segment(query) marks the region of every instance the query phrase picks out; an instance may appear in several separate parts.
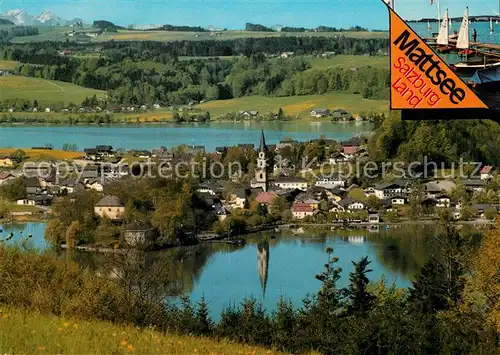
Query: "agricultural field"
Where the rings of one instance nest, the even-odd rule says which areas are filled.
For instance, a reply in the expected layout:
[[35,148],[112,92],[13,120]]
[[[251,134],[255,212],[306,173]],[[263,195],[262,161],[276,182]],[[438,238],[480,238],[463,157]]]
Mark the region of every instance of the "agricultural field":
[[213,101],[198,105],[197,108],[209,111],[213,119],[229,112],[236,112],[244,110],[256,110],[261,113],[272,112],[277,112],[281,107],[286,115],[302,118],[308,118],[311,110],[316,108],[335,109],[343,108],[354,115],[359,114],[366,114],[374,112],[387,112],[389,108],[389,102],[384,100],[367,100],[362,98],[361,95],[342,93],[331,93],[323,95],[314,95],[283,97],[271,97],[251,96],[227,100],[223,100]]
[[357,68],[366,66],[370,66],[378,68],[389,68],[389,56],[370,56],[348,55],[339,55],[329,58],[325,58],[309,57],[309,60],[313,69],[325,70],[329,68],[343,68],[347,69],[352,68]]
[[[56,159],[62,160],[69,159],[76,159],[81,157],[85,154],[81,152],[74,152],[59,150],[30,149],[22,149],[26,155],[26,159],[32,161],[37,161],[46,159],[50,160],[51,158]],[[18,148],[0,148],[0,155],[7,155],[9,156],[15,152]]]
[[90,89],[81,87],[70,83],[40,79],[18,76],[8,76],[6,77],[0,77],[0,99],[5,100],[13,99],[36,100],[45,104],[64,102],[68,103],[72,102],[78,104],[82,102],[87,97],[91,97],[95,94],[98,98],[106,95],[104,91]]
[[162,333],[151,330],[141,330],[131,326],[120,326],[102,322],[77,321],[73,319],[66,319],[32,313],[0,305],[0,342],[2,351],[6,353],[19,353],[34,354],[38,353],[51,354],[75,354],[83,352],[101,354],[128,354],[132,353],[145,354],[265,354],[278,354],[272,350],[240,344],[223,340],[217,341],[201,337],[183,336]]
[[66,33],[71,31],[70,27],[47,27],[41,26],[37,28],[39,29],[39,34],[34,36],[14,37],[12,40],[13,43],[28,43],[48,41],[66,41],[67,38],[72,39],[66,36]]
[[19,62],[14,61],[2,60],[0,60],[0,70],[13,70],[17,67],[18,63]]
[[[302,36],[313,37],[329,37],[342,36],[354,38],[388,38],[388,32],[296,32],[279,33],[277,32],[258,32],[233,30],[220,32],[217,36],[211,36],[210,32],[151,31],[124,30],[120,30],[115,33],[111,32],[101,35],[95,38],[86,38],[91,42],[100,42],[112,40],[125,41],[163,41],[161,42],[188,40],[226,40],[242,38],[281,37],[287,36],[292,37]],[[40,27],[40,35],[24,37],[17,37],[13,39],[13,43],[22,43],[48,41],[75,41],[76,37],[69,37],[65,34],[72,30],[68,27],[58,27],[46,28]]]

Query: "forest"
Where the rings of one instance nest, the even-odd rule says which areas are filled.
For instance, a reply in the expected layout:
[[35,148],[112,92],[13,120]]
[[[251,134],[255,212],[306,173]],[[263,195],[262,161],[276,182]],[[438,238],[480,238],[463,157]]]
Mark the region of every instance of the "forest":
[[288,59],[270,58],[263,53],[258,53],[231,59],[178,60],[177,56],[171,52],[161,52],[144,43],[133,43],[126,46],[120,45],[107,45],[102,50],[102,56],[86,58],[60,56],[55,49],[49,48],[43,44],[9,46],[0,51],[0,59],[21,61],[16,71],[18,75],[69,82],[85,87],[107,91],[109,96],[108,104],[145,104],[162,103],[166,105],[186,104],[193,101],[228,99],[251,95],[272,96],[288,96],[318,94],[337,91],[359,94],[368,99],[387,99],[389,95],[389,69],[366,67],[353,70],[333,67],[326,69],[312,69],[309,61],[303,56]]
[[449,168],[453,164],[458,164],[462,158],[464,162],[479,162],[496,166],[500,164],[500,158],[498,154],[498,148],[500,144],[500,125],[494,121],[481,119],[471,120],[425,121],[401,121],[400,113],[392,112],[388,119],[384,120],[381,126],[375,133],[371,140],[369,150],[372,159],[380,162],[384,161],[423,162],[426,156],[429,161],[435,162]]

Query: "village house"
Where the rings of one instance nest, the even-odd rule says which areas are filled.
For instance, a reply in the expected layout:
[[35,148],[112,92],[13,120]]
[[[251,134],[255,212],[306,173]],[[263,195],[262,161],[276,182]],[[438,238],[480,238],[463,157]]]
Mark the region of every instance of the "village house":
[[493,178],[493,174],[495,170],[496,169],[492,166],[487,165],[482,168],[480,172],[480,179],[483,180],[490,180]]
[[441,194],[436,196],[433,198],[437,201],[436,206],[437,207],[442,208],[446,208],[450,207],[451,203],[451,200],[449,196],[444,194]]
[[272,204],[278,196],[275,192],[271,191],[267,191],[269,192],[262,192],[257,195],[255,200],[259,203],[259,204],[268,206]]
[[74,193],[78,190],[83,190],[84,188],[83,184],[80,182],[76,180],[72,179],[70,179],[66,180],[60,181],[58,185],[61,191],[66,191],[66,193],[70,194]]
[[319,175],[315,183],[315,186],[320,187],[322,187],[328,189],[340,188],[344,188],[346,184],[346,180],[338,173],[332,173],[334,174],[324,175]]
[[245,110],[243,111],[239,111],[238,114],[246,119],[254,118],[258,117],[259,113],[258,111],[254,110]]
[[350,113],[343,109],[336,109],[338,110],[334,110],[331,114],[332,115],[334,120],[341,121],[347,121],[351,119],[352,117],[352,115]]
[[403,196],[394,196],[390,198],[389,199],[391,206],[398,205],[405,205],[407,202],[407,198]]
[[348,211],[350,212],[364,210],[366,209],[366,205],[362,202],[352,198],[348,197],[336,203],[339,208],[336,210],[331,211],[334,212],[343,212]]
[[310,217],[314,216],[314,214],[315,210],[311,207],[311,205],[304,203],[296,203],[292,206],[291,210],[293,218],[293,219],[300,220],[307,218],[305,217]]
[[14,161],[9,157],[11,156],[4,155],[0,155],[0,167],[13,167],[14,165]]
[[382,200],[397,196],[407,195],[409,192],[409,183],[404,181],[395,181],[393,182],[385,183],[374,186],[374,191],[376,197]]
[[342,152],[348,161],[351,161],[355,159],[357,152],[358,147],[354,146],[345,146],[343,147],[342,148]]
[[295,53],[293,52],[283,52],[280,56],[280,57],[285,59],[294,57]]
[[329,164],[332,165],[342,164],[348,162],[349,160],[349,158],[344,154],[340,152],[336,152],[332,154],[329,159]]
[[156,234],[154,229],[149,225],[133,224],[129,225],[125,228],[124,237],[125,242],[130,246],[135,247],[147,247],[152,245],[156,240]]
[[30,197],[25,197],[16,201],[16,204],[22,206],[35,206],[36,204],[36,202],[34,198]]
[[476,179],[467,179],[467,180],[460,181],[466,189],[476,192],[484,192],[486,188],[487,182],[486,180]]
[[85,155],[85,159],[94,161],[106,159],[114,157],[114,152],[112,146],[106,145],[98,145],[94,148],[90,148],[84,149]]
[[331,115],[331,113],[329,109],[328,109],[319,108],[315,109],[310,112],[310,116],[313,117],[318,118],[327,117]]
[[474,210],[476,217],[481,218],[485,218],[485,212],[493,212],[498,213],[497,209],[491,205],[489,204],[474,204],[472,205],[471,206],[472,210]]
[[15,176],[11,173],[6,171],[0,171],[0,185],[1,185],[8,182],[12,180],[15,180]]
[[427,183],[424,185],[426,193],[427,193],[428,197],[434,198],[434,197],[443,193],[444,192],[449,194],[450,193],[455,189],[456,189],[457,185],[452,181],[446,180],[435,180],[437,181],[432,181]]
[[104,218],[108,218],[112,220],[121,220],[125,212],[125,208],[121,201],[118,197],[114,196],[105,196],[95,205],[94,210],[95,214],[99,216]]
[[247,197],[246,192],[243,188],[239,188],[234,190],[234,192],[231,192],[229,198],[229,204],[233,210],[235,208],[243,209],[247,207]]
[[307,180],[303,178],[299,177],[292,177],[280,176],[274,181],[274,185],[282,189],[288,190],[292,190],[296,189],[304,191],[307,190],[308,184]]
[[26,194],[29,195],[35,195],[41,192],[41,185],[38,177],[32,176],[34,177],[29,177],[24,179],[24,183],[26,188]]

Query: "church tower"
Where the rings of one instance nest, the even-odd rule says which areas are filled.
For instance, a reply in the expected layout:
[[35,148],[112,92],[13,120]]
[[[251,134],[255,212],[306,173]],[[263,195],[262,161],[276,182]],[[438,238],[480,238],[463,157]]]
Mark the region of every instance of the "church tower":
[[252,182],[251,185],[252,188],[262,188],[266,192],[268,188],[268,153],[263,129],[262,128],[261,135],[260,146],[257,160],[257,164],[255,170],[255,177]]

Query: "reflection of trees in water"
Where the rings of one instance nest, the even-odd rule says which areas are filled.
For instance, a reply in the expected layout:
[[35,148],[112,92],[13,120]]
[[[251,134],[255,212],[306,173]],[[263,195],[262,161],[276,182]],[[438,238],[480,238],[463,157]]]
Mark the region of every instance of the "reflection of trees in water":
[[162,292],[164,296],[176,296],[192,292],[194,285],[200,277],[204,267],[212,255],[221,252],[233,252],[242,248],[244,246],[235,246],[223,244],[213,244],[205,243],[199,245],[187,247],[180,247],[163,251],[149,252],[130,251],[123,254],[103,254],[84,252],[73,252],[65,250],[61,252],[61,257],[74,260],[84,267],[108,278],[119,279],[126,277],[146,278],[162,285]]
[[[432,225],[405,225],[387,230],[383,230],[379,233],[370,233],[369,238],[376,250],[381,263],[394,273],[398,273],[411,280],[414,276],[428,260],[431,255],[440,260],[442,251],[438,239],[443,232],[442,228],[437,224]],[[460,228],[460,233],[471,247],[477,247],[480,234],[475,227],[467,226]]]

